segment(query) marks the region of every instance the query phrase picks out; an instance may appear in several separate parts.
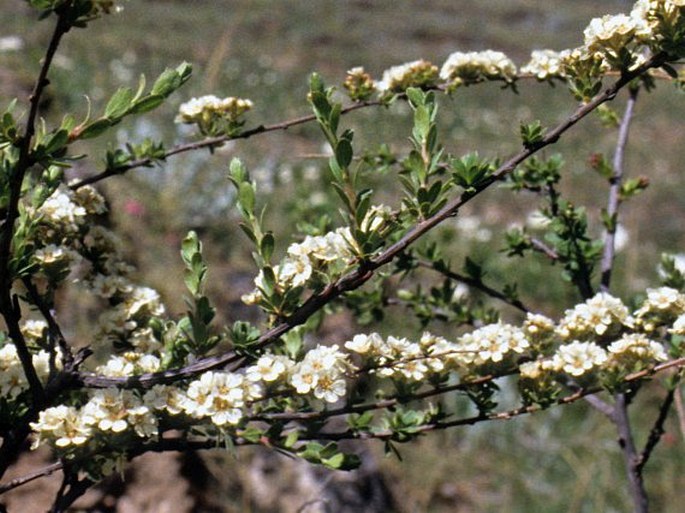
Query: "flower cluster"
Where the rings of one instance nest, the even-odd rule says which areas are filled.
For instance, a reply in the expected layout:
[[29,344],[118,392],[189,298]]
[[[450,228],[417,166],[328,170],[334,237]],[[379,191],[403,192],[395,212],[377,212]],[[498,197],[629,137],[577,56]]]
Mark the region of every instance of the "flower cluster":
[[685,294],[681,293],[676,289],[669,287],[662,287],[655,289],[647,289],[647,297],[639,309],[635,312],[636,322],[641,329],[648,333],[654,331],[657,327],[670,324],[685,312]]
[[565,78],[564,53],[546,49],[544,50],[535,50],[531,53],[531,57],[528,63],[521,68],[522,73],[534,75],[540,81],[556,78]]
[[[7,343],[0,348],[0,397],[14,400],[29,387],[16,347],[13,343]],[[41,350],[31,356],[34,368],[39,378],[44,381],[47,379],[50,370],[49,363],[50,359],[49,354],[45,350]]]
[[399,93],[404,92],[408,87],[426,88],[436,86],[439,77],[438,68],[429,62],[424,60],[417,60],[408,63],[392,67],[385,71],[381,81],[376,84],[377,90],[383,94],[388,93]]
[[343,85],[347,92],[349,97],[354,101],[364,101],[369,99],[376,90],[376,84],[370,75],[365,71],[363,67],[356,67],[349,70]]
[[[308,236],[300,243],[295,243],[289,246],[285,257],[280,264],[273,267],[277,282],[277,287],[281,292],[293,287],[303,287],[316,277],[339,275],[345,269],[353,262],[355,243],[348,228],[341,228],[321,236]],[[247,304],[257,304],[264,296],[264,275],[262,271],[255,279],[256,290],[243,296],[242,300]]]
[[391,336],[384,339],[376,333],[357,335],[345,344],[346,349],[364,356],[368,364],[377,375],[384,377],[390,377],[402,380],[420,382],[429,374],[452,370],[457,370],[468,373],[485,370],[492,367],[503,368],[510,364],[514,355],[521,355],[531,346],[522,329],[506,324],[498,323],[485,326],[463,336],[453,342],[426,332],[418,343]]
[[50,228],[45,235],[49,237],[55,233],[55,230],[59,234],[73,233],[78,231],[80,225],[84,223],[87,212],[85,208],[76,202],[75,194],[65,187],[60,186],[49,196],[37,210],[38,217]]
[[252,100],[232,97],[220,98],[213,95],[207,95],[198,98],[194,98],[180,106],[176,122],[180,123],[197,125],[202,134],[217,135],[222,131],[229,133],[243,125],[242,116],[253,107]]
[[517,69],[514,63],[502,52],[488,50],[479,52],[456,52],[451,54],[442,66],[439,77],[453,86],[466,85],[488,80],[503,80],[507,82],[512,82],[516,79]]
[[88,402],[81,408],[61,405],[41,411],[37,422],[30,424],[35,434],[33,448],[45,443],[50,443],[59,448],[68,449],[86,444],[97,433],[107,436],[123,433],[134,433],[137,437],[146,438],[156,435],[158,431],[157,419],[136,393],[128,390],[104,389],[91,392]]
[[635,17],[623,14],[616,15],[607,15],[600,18],[594,18],[584,31],[585,45],[589,52],[602,54],[609,53],[616,55],[632,41],[637,31],[641,28],[642,20]]
[[556,331],[557,335],[564,340],[606,339],[614,336],[620,332],[625,324],[630,322],[628,309],[620,300],[606,293],[598,293],[592,298],[570,310],[566,310],[565,315],[561,320]]
[[210,372],[205,373],[197,380],[190,383],[186,392],[180,399],[180,409],[194,419],[208,419],[215,425],[221,427],[227,425],[237,425],[244,416],[244,409],[247,404],[262,397],[262,388],[256,383],[246,378],[241,374],[226,372]]
[[345,373],[352,369],[346,354],[342,353],[337,345],[329,346],[319,346],[307,352],[303,360],[294,365],[290,373],[290,384],[298,394],[305,395],[311,394],[318,399],[333,404],[346,395]]

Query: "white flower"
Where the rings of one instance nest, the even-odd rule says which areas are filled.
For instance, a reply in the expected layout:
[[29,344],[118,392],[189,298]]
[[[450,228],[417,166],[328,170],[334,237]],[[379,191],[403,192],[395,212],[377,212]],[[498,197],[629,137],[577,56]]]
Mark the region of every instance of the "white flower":
[[86,210],[72,201],[73,193],[64,187],[58,187],[53,193],[41,206],[37,212],[47,220],[53,224],[61,226],[65,231],[76,231],[78,227],[83,221],[86,214]]
[[381,336],[376,332],[369,334],[356,334],[351,341],[345,342],[344,346],[351,351],[361,354],[376,353],[383,343]]
[[504,53],[490,50],[479,52],[454,52],[447,59],[440,70],[440,78],[456,85],[474,83],[486,80],[500,79],[509,82],[515,80],[517,72],[516,65]]
[[344,353],[340,352],[337,345],[329,346],[318,346],[307,353],[302,361],[294,367],[290,379],[290,383],[299,394],[305,395],[313,393],[316,398],[332,403],[344,396],[346,386],[344,378],[345,372],[352,367]]
[[553,358],[553,365],[556,370],[562,371],[574,377],[578,377],[605,363],[607,359],[607,352],[593,342],[584,342],[574,341],[570,343],[562,346],[558,349]]
[[600,18],[593,18],[588,26],[584,31],[585,44],[589,52],[594,52],[603,53],[607,50],[617,53],[622,48],[632,40],[638,28],[638,24],[636,18],[622,14],[616,15],[606,15]]
[[377,90],[382,93],[389,92],[403,92],[410,87],[421,87],[433,85],[438,77],[438,69],[429,62],[422,60],[415,60],[415,61],[392,67],[384,71],[382,80],[376,84]]
[[38,421],[30,424],[37,436],[32,445],[33,450],[45,441],[51,441],[58,447],[63,448],[73,445],[77,446],[86,443],[92,434],[91,428],[84,423],[84,420],[76,408],[63,405],[49,408],[40,412]]
[[242,375],[229,372],[210,372],[205,373],[197,380],[191,382],[181,406],[186,413],[196,418],[210,418],[211,422],[219,427],[229,424],[234,425],[238,424],[245,414],[246,402],[261,398],[261,388],[252,383],[247,382]]
[[609,345],[608,350],[609,354],[613,357],[620,356],[624,357],[628,355],[645,363],[650,363],[653,361],[665,361],[669,359],[662,345],[640,334],[626,334],[620,339]]
[[280,355],[265,354],[259,358],[255,365],[248,367],[246,371],[246,375],[247,379],[253,382],[257,382],[261,381],[268,382],[273,382],[284,376],[292,366],[293,362],[286,356]]
[[563,62],[561,53],[551,50],[546,49],[544,50],[534,50],[531,55],[531,59],[526,65],[521,68],[521,72],[534,75],[539,80],[548,80],[551,78],[561,78],[565,77]]
[[559,323],[557,334],[564,339],[586,339],[598,336],[609,336],[619,331],[624,323],[628,321],[628,310],[619,299],[602,292],[571,310],[566,310],[564,318]]

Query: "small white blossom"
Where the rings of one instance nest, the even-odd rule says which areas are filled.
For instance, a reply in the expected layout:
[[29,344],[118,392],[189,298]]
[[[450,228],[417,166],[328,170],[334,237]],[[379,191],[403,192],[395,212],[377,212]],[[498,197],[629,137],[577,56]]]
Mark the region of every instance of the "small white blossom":
[[441,68],[440,75],[442,79],[455,85],[476,83],[485,80],[493,80],[498,79],[510,82],[516,79],[517,70],[515,64],[502,52],[488,50],[480,52],[454,52],[447,59]]
[[530,61],[521,68],[521,72],[534,75],[539,80],[548,80],[552,78],[564,78],[565,74],[563,62],[561,53],[548,49],[543,50],[533,50]]
[[584,342],[574,341],[560,347],[555,354],[552,361],[554,368],[572,376],[577,377],[584,375],[595,368],[603,365],[607,360],[607,355],[606,351],[596,344],[592,342]]
[[620,300],[606,293],[598,293],[592,298],[570,310],[566,310],[565,315],[561,320],[557,329],[557,334],[565,340],[582,340],[599,336],[610,336],[620,331],[623,323],[628,321],[628,310]]
[[38,421],[30,424],[36,435],[32,447],[33,450],[46,441],[50,441],[60,448],[82,445],[86,443],[92,434],[92,429],[84,423],[84,420],[76,408],[63,405],[49,408],[40,412]]

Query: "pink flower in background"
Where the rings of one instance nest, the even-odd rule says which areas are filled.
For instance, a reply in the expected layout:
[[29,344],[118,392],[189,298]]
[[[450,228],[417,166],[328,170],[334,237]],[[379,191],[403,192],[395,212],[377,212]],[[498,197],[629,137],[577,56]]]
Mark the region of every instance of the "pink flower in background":
[[144,205],[140,202],[136,200],[132,199],[128,199],[124,204],[124,209],[125,213],[131,216],[138,217],[143,217],[146,213],[146,209]]

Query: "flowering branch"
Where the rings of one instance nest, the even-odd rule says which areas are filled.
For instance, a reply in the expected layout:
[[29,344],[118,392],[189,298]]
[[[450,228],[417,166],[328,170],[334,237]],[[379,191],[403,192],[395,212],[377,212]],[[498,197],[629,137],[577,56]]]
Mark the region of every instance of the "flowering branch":
[[[292,127],[316,121],[316,115],[307,115],[270,125],[262,125],[234,134],[230,134],[211,137],[196,142],[177,145],[158,158],[148,157],[137,159],[125,165],[109,168],[95,175],[80,180],[70,186],[72,190],[77,190],[84,186],[93,184],[114,176],[123,174],[135,168],[152,166],[157,160],[165,160],[169,157],[187,152],[205,149],[213,150],[232,140],[245,139],[258,135],[276,131],[287,130]],[[365,107],[381,105],[381,101],[365,101],[348,105],[341,110],[342,115]]]
[[[257,350],[265,347],[295,327],[302,324],[317,311],[346,292],[356,289],[373,277],[377,269],[390,262],[422,236],[447,219],[454,216],[462,206],[491,186],[505,177],[530,156],[542,149],[557,142],[564,133],[605,102],[612,100],[621,89],[651,68],[660,66],[666,59],[666,54],[660,53],[653,56],[636,69],[627,72],[605,90],[589,102],[578,107],[572,115],[547,133],[534,145],[529,145],[503,163],[473,191],[467,190],[450,201],[434,215],[418,222],[399,240],[375,256],[361,262],[357,268],[324,288],[320,293],[311,296],[285,320],[263,333],[252,347]],[[126,377],[111,377],[99,376],[87,373],[79,373],[77,379],[83,386],[91,388],[147,388],[157,384],[170,383],[176,380],[189,378],[203,372],[235,363],[242,358],[234,352],[230,351],[220,355],[201,359],[182,368]]]
[[[484,414],[448,421],[440,421],[416,427],[416,433],[422,433],[454,427],[495,420],[507,420],[519,416],[535,413],[544,409],[542,405],[532,404],[505,411]],[[392,439],[394,433],[390,430],[383,430],[371,432],[361,432],[349,430],[335,433],[324,433],[316,438],[330,440],[361,439]],[[681,358],[654,367],[654,368],[634,373],[626,377],[626,383],[640,380],[670,368],[680,368],[685,366],[685,358]],[[556,400],[554,404],[559,405],[571,404],[589,395],[596,394],[602,391],[601,387],[578,388],[574,393]]]

